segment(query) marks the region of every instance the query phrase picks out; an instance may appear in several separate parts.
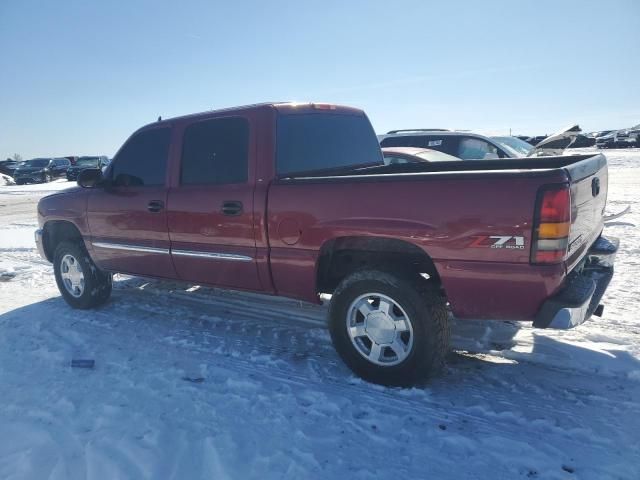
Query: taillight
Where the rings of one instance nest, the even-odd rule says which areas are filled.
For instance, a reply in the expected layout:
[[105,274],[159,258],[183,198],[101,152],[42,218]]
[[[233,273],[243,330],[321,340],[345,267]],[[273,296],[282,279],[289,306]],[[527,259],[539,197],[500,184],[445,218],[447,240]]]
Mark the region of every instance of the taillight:
[[531,262],[538,264],[548,264],[559,263],[565,260],[567,255],[569,234],[571,223],[571,198],[569,185],[546,186],[540,189],[537,200],[534,220],[533,239],[531,257]]

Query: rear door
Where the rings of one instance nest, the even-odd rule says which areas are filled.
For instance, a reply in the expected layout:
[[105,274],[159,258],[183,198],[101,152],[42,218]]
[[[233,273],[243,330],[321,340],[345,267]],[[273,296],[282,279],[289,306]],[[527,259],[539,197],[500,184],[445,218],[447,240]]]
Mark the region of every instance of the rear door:
[[256,260],[256,242],[254,234],[254,198],[255,132],[251,132],[249,120],[241,116],[230,116],[203,120],[184,125],[177,182],[170,190],[168,200],[168,223],[172,257],[178,277],[187,281],[250,290],[261,290]]
[[105,187],[92,189],[88,197],[87,214],[93,251],[92,256],[98,265],[109,270],[137,275],[170,278],[176,275],[170,258],[166,208],[167,198],[166,176],[171,132],[170,127],[162,126],[137,132],[128,140],[115,157],[111,166],[106,173],[109,185]]
[[568,166],[567,169],[571,178],[571,227],[569,236],[568,257],[568,266],[571,270],[582,257],[584,253],[598,237],[602,231],[604,224],[604,212],[608,190],[608,172],[606,159],[602,154],[597,155]]

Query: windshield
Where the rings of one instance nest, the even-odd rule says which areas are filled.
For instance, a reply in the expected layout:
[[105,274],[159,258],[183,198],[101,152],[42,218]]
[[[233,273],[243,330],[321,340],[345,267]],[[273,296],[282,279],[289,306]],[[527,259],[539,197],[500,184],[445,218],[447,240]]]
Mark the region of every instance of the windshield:
[[20,164],[21,167],[46,167],[49,163],[49,159],[30,159],[32,160],[27,160]]
[[536,148],[528,143],[516,137],[504,136],[506,137],[499,137],[493,136],[492,139],[497,143],[504,149],[518,157],[526,157]]
[[76,162],[76,166],[91,167],[91,166],[98,167],[99,157],[80,157]]

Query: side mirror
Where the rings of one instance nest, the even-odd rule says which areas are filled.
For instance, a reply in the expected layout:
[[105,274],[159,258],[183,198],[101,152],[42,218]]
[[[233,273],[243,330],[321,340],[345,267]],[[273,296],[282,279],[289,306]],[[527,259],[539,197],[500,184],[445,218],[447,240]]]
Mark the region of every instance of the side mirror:
[[88,168],[81,171],[78,176],[77,180],[77,184],[81,187],[86,188],[93,188],[97,186],[103,179],[102,170],[100,169]]

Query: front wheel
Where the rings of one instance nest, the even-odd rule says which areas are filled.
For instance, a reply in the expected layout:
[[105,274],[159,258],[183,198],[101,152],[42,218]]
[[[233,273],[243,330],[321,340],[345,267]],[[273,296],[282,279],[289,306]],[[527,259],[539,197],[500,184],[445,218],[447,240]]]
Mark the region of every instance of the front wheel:
[[52,175],[49,173],[44,173],[42,177],[42,182],[44,183],[48,183],[52,181]]
[[358,375],[371,382],[387,385],[411,385],[437,372],[443,367],[449,344],[448,314],[445,302],[439,292],[427,288],[416,279],[412,279],[401,274],[370,270],[355,273],[344,279],[333,294],[330,309],[330,332],[335,347],[344,362]]
[[55,250],[54,259],[54,274],[60,292],[67,303],[74,308],[83,309],[88,309],[96,307],[106,302],[110,296],[112,288],[112,274],[100,271],[93,262],[82,244],[71,242],[61,242]]

